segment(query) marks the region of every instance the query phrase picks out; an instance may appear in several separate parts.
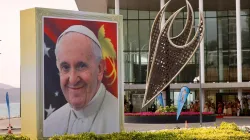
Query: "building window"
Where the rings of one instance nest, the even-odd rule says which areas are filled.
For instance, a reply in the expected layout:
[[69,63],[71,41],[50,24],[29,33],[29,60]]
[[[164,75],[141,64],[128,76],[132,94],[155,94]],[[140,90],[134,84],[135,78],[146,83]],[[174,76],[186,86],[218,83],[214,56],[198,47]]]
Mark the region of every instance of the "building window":
[[[206,32],[204,37],[205,51],[205,79],[207,83],[212,82],[237,82],[237,53],[236,48],[237,44],[236,37],[236,15],[234,9],[229,11],[205,11]],[[145,83],[146,74],[148,59],[148,51],[149,37],[153,21],[158,12],[159,11],[146,11],[121,9],[119,13],[123,15],[124,50],[125,62],[125,83]],[[241,14],[242,42],[242,76],[243,81],[250,81],[250,16],[249,9],[242,9]],[[199,76],[199,48],[186,67],[181,72],[174,81],[178,83],[187,83],[192,82],[195,77]],[[188,13],[182,11],[177,17],[171,30],[171,36],[177,36],[182,30],[186,21],[186,14]],[[198,23],[199,15],[197,11],[194,11],[195,15],[195,24],[197,27]],[[171,12],[166,12],[165,15],[166,19],[173,13]],[[114,14],[114,9],[108,9],[109,14]],[[194,29],[192,34],[193,36],[195,31]]]

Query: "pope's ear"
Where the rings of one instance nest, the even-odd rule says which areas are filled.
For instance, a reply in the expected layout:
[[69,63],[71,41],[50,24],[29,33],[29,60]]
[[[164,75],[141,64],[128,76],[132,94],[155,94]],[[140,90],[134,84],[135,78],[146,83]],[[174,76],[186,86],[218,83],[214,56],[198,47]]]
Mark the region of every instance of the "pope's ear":
[[98,66],[98,78],[101,82],[102,81],[104,73],[106,66],[105,60],[101,59]]

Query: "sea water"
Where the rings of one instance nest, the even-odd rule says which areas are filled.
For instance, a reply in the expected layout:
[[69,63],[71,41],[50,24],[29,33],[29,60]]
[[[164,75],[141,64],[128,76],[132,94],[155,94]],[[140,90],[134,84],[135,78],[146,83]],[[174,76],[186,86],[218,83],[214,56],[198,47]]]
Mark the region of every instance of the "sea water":
[[[10,117],[19,117],[20,115],[20,103],[10,103]],[[8,118],[8,111],[6,103],[2,104],[0,104],[0,118]]]

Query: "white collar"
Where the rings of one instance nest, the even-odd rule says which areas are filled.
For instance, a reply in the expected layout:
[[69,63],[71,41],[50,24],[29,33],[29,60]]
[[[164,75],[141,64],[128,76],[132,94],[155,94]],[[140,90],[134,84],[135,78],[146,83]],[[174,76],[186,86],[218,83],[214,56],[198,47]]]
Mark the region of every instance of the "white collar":
[[104,85],[101,83],[99,88],[96,94],[92,99],[87,105],[87,106],[82,109],[77,111],[72,108],[72,111],[77,118],[85,118],[89,116],[94,115],[98,112],[102,104],[106,93],[106,89]]

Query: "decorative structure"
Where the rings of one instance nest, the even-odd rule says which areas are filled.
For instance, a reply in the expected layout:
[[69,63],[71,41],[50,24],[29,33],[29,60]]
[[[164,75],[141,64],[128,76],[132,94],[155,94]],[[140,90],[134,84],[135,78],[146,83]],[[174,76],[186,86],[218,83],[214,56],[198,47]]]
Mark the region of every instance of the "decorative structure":
[[[122,61],[123,35],[123,19],[121,15],[116,15],[78,11],[63,10],[43,8],[31,8],[20,11],[20,21],[21,71],[21,127],[22,125],[21,134],[33,139],[46,139],[54,135],[62,135],[68,133],[75,134],[79,132],[92,132],[99,133],[100,128],[106,129],[100,133],[110,133],[124,130],[124,116],[123,75],[123,65]],[[91,100],[95,107],[90,108],[90,101],[88,107],[84,108],[88,114],[88,119],[91,118],[90,125],[80,125],[86,128],[72,130],[69,122],[71,117],[70,112],[75,110],[69,108],[64,110],[60,116],[60,110],[69,104],[64,95],[68,94],[62,88],[60,78],[63,74],[58,69],[56,62],[56,48],[58,39],[63,32],[67,29],[94,38],[95,42],[99,42],[97,46],[102,50],[104,63],[102,70],[98,70],[99,74],[97,73],[78,74],[74,73],[72,77],[77,75],[77,79],[83,79],[78,76],[83,75],[86,77],[96,78],[102,79],[100,83],[100,92],[95,92],[95,100]],[[67,63],[69,70],[71,65],[66,59],[76,58],[75,65],[77,69],[77,73],[84,72],[86,67],[85,57],[92,58],[87,54],[79,53],[75,50],[70,56],[66,58],[66,55],[62,55]],[[80,43],[74,43],[75,37],[69,40],[73,47]],[[79,95],[86,95],[90,92],[78,91]],[[90,61],[91,65],[98,65],[97,61]],[[111,117],[97,117],[104,113]],[[99,122],[99,118],[106,124],[102,125]],[[78,90],[82,89],[87,86],[81,86]],[[107,105],[107,111],[102,109]],[[110,106],[115,107],[115,109],[110,109]],[[81,54],[82,57],[74,57]],[[90,129],[96,128],[96,132]],[[85,45],[90,45],[90,43],[86,43]],[[82,44],[80,49],[84,48]],[[51,119],[55,115],[55,119]],[[99,123],[95,123],[97,119]],[[98,90],[90,89],[94,91]]]
[[190,3],[186,0],[187,14],[187,18],[185,26],[182,32],[178,36],[174,37],[170,37],[170,30],[176,17],[179,13],[185,6],[181,8],[174,13],[168,18],[163,27],[161,27],[161,23],[163,15],[165,11],[171,0],[169,0],[162,8],[158,13],[156,17],[152,26],[150,37],[149,46],[149,52],[147,72],[146,85],[146,89],[142,106],[142,108],[149,104],[159,93],[167,87],[182,70],[186,65],[195,53],[200,43],[203,38],[204,30],[204,19],[203,14],[204,13],[200,12],[199,26],[198,24],[197,30],[193,38],[190,39],[191,34],[194,27],[193,22],[194,24],[194,15],[192,7]]

